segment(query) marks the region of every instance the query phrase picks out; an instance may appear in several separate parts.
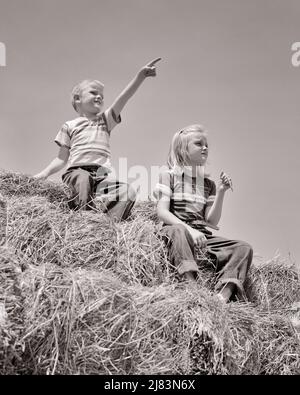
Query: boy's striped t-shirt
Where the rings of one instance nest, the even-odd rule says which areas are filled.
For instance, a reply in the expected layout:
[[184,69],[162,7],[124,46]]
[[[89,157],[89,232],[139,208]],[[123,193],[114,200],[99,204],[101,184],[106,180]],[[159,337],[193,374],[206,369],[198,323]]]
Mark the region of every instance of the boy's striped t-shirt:
[[205,226],[205,211],[207,207],[212,205],[214,201],[216,193],[216,186],[214,182],[208,178],[200,175],[193,177],[189,171],[170,171],[163,171],[160,175],[159,182],[156,186],[154,193],[156,198],[159,199],[166,197],[170,202],[170,212],[189,225],[195,228],[200,228]]
[[121,120],[120,116],[117,118],[112,110],[110,109],[102,113],[94,120],[90,120],[85,117],[79,117],[64,124],[56,136],[55,141],[58,145],[67,147],[70,151],[68,162],[68,168],[76,166],[101,166],[110,171],[111,167],[110,133],[112,130]]

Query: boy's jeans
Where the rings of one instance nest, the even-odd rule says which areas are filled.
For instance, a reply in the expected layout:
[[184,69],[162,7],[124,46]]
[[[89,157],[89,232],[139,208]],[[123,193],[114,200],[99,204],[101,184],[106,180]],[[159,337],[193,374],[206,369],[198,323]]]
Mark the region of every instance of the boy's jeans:
[[122,183],[111,177],[105,172],[99,175],[98,168],[97,166],[83,166],[70,168],[62,176],[63,182],[72,190],[72,196],[69,202],[69,207],[72,209],[77,210],[81,208],[87,210],[91,210],[95,208],[95,201],[101,201],[103,210],[117,222],[126,219],[129,215],[134,204],[136,196],[135,190],[129,185],[125,183]]
[[[207,240],[206,252],[216,265],[215,269],[217,276],[216,290],[220,291],[225,284],[232,283],[236,285],[236,296],[243,301],[247,299],[245,294],[244,285],[248,271],[252,261],[253,254],[252,247],[246,242],[235,240],[231,240],[205,233]],[[179,274],[182,275],[186,272],[191,271],[197,273],[198,269],[194,254],[194,245],[192,237],[186,228],[182,224],[164,226],[161,231],[162,235],[167,242],[169,250],[171,262],[176,266]]]

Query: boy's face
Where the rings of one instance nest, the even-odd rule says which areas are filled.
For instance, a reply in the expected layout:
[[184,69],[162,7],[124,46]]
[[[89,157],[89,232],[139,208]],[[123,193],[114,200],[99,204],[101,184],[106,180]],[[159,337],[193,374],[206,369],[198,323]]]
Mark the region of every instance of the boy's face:
[[206,163],[208,156],[208,145],[206,136],[202,133],[198,132],[194,132],[189,136],[188,147],[188,154],[191,166],[192,165],[203,165]]
[[92,116],[100,113],[103,107],[104,103],[103,88],[95,83],[89,83],[82,88],[80,96],[77,105],[81,111],[85,116]]

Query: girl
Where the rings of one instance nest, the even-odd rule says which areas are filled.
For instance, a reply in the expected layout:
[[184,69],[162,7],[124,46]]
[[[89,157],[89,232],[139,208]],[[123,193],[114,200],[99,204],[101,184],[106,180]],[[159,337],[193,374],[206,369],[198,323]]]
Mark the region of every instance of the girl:
[[155,194],[158,200],[157,207],[158,218],[163,221],[164,225],[162,232],[168,241],[171,261],[177,268],[179,274],[190,280],[195,281],[198,268],[194,255],[194,247],[205,248],[209,257],[216,262],[217,282],[216,289],[221,300],[227,302],[233,295],[242,300],[246,300],[244,285],[245,279],[252,260],[253,253],[250,245],[242,241],[230,240],[213,235],[207,228],[218,229],[217,225],[220,220],[225,192],[231,187],[231,178],[222,172],[217,188],[214,182],[205,176],[204,169],[208,155],[207,135],[201,125],[191,125],[176,133],[173,138],[170,149],[168,160],[168,169],[160,174],[159,183],[156,187]]

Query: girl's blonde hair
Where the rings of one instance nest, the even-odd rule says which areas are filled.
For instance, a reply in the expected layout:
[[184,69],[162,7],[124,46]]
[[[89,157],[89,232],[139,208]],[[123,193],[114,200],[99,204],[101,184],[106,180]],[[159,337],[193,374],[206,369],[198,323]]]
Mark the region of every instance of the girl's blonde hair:
[[170,170],[174,170],[179,168],[183,168],[184,166],[188,166],[188,158],[189,160],[188,151],[188,147],[189,137],[191,133],[196,132],[202,133],[207,138],[207,133],[203,126],[198,124],[194,124],[186,127],[177,132],[174,136],[171,143],[167,161],[167,164]]

